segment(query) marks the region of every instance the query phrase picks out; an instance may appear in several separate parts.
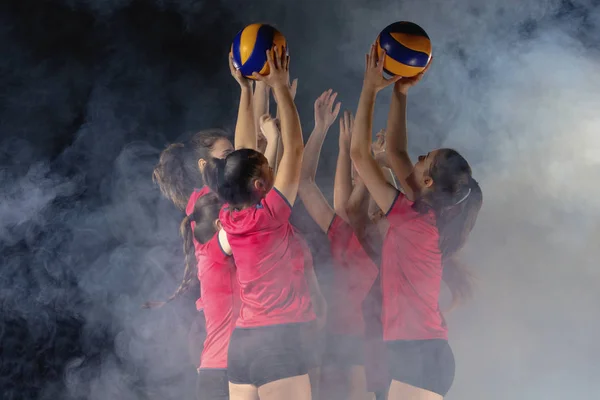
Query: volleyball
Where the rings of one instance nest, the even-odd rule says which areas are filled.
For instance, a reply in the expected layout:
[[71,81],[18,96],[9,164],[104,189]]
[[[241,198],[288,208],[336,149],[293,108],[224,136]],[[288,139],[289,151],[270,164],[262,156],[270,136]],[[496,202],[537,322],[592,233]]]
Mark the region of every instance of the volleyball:
[[425,69],[431,58],[432,50],[430,39],[425,30],[415,23],[404,21],[400,21],[387,26],[386,28],[382,30],[377,39],[377,48],[379,57],[385,49],[386,55],[384,61],[384,71],[391,75],[397,75],[405,77],[412,77],[418,74]]
[[270,49],[275,45],[279,48],[280,54],[287,51],[287,45],[285,37],[271,25],[256,23],[247,26],[236,34],[231,49],[233,57],[233,64],[235,68],[241,72],[243,76],[252,79],[252,74],[256,72],[261,75],[269,75],[269,67],[267,61],[266,51]]

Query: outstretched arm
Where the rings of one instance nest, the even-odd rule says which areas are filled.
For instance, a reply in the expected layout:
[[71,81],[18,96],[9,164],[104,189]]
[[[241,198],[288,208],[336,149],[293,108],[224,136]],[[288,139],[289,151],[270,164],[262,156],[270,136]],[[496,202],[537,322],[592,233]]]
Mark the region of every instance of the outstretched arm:
[[256,73],[252,76],[259,80],[265,81],[272,89],[278,101],[278,106],[281,111],[281,135],[284,149],[278,172],[275,178],[274,186],[287,200],[290,204],[294,204],[298,191],[304,146],[301,127],[297,110],[292,98],[288,84],[289,78],[289,57],[285,54],[279,54],[278,48],[274,46],[273,50],[267,51],[267,59],[269,64],[270,72],[268,76],[261,76]]
[[[290,85],[289,85],[292,98],[292,100],[295,100],[295,98],[297,90],[298,79],[297,78],[292,81]],[[278,103],[275,93],[274,94],[274,99],[277,106],[276,107],[276,117],[274,118],[279,119],[280,115]]]
[[260,118],[264,115],[269,113],[269,107],[270,87],[264,82],[258,80],[255,84],[253,99],[253,110],[255,126],[255,131],[257,135],[257,149],[265,154],[268,143],[264,143],[265,139],[266,139],[262,133],[260,127]]
[[413,78],[403,78],[395,84],[390,105],[390,110],[388,115],[387,132],[387,141],[388,149],[386,153],[388,163],[393,172],[398,179],[399,183],[408,199],[414,200],[418,187],[412,174],[414,166],[408,154],[407,125],[406,111],[408,90],[420,80],[429,67],[430,62],[425,70]]
[[315,102],[315,127],[306,144],[305,152],[303,160],[299,194],[308,212],[320,228],[326,233],[334,216],[334,212],[329,204],[316,184],[315,180],[319,157],[324,139],[331,125],[338,115],[341,104],[339,103],[333,106],[337,93],[332,93],[332,90],[328,90],[321,95]]
[[354,119],[351,113],[346,111],[340,121],[339,151],[336,168],[333,200],[335,213],[347,222],[350,222],[347,213],[347,207],[352,191],[352,168],[350,156],[350,145]]
[[[355,183],[346,208],[349,220],[351,225],[359,237],[363,235],[365,228],[369,222],[369,203],[371,199],[364,183],[358,174],[355,174]],[[383,168],[383,164],[386,143],[385,140],[385,131],[382,130],[376,134],[376,139],[371,145],[371,149],[374,157],[380,167]]]
[[278,146],[280,139],[280,133],[276,121],[267,114],[264,114],[259,119],[260,131],[266,139],[267,143],[264,155],[267,159],[270,167],[275,171],[276,169],[276,162]]
[[230,52],[229,59],[229,63],[230,71],[232,75],[240,85],[241,90],[237,121],[236,124],[234,142],[235,149],[240,149],[244,148],[257,149],[257,139],[256,128],[254,119],[253,96],[250,80],[244,77],[238,69],[237,71],[233,64],[233,56]]
[[383,60],[384,54],[379,59],[374,44],[366,58],[366,68],[364,81],[357,112],[351,146],[351,157],[357,171],[377,205],[386,213],[391,207],[396,196],[396,189],[388,184],[378,164],[371,152],[371,137],[374,106],[377,93],[382,89],[399,80],[401,77],[395,77],[388,80],[383,77]]
[[[277,150],[277,154],[276,169],[278,169],[278,167],[281,161],[281,159],[283,155],[283,143],[280,136]],[[298,80],[297,78],[292,81],[292,82],[290,86],[290,90],[292,98],[292,100],[295,100],[296,92],[297,94],[297,88]],[[277,105],[276,110],[276,120],[279,121],[280,114],[279,112],[279,108]],[[277,100],[274,94],[275,103],[276,102],[277,104]]]

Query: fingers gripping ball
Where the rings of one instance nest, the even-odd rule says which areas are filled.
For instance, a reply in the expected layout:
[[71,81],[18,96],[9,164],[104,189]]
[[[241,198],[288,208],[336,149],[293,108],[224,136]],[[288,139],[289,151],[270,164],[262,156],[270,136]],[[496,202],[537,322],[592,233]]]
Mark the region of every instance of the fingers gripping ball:
[[274,46],[278,46],[280,50],[280,54],[287,53],[287,44],[284,36],[272,26],[264,24],[251,24],[246,27],[237,34],[233,42],[231,50],[233,57],[233,63],[236,69],[240,70],[243,76],[252,79],[252,75],[255,71],[261,75],[269,75],[269,67],[267,62],[266,51],[270,49]]
[[415,76],[424,70],[431,58],[432,50],[430,38],[424,30],[419,26],[411,22],[401,21],[387,26],[380,34],[377,39],[377,52],[380,57],[385,49],[386,55],[384,62],[384,69],[388,74],[406,77],[411,77]]

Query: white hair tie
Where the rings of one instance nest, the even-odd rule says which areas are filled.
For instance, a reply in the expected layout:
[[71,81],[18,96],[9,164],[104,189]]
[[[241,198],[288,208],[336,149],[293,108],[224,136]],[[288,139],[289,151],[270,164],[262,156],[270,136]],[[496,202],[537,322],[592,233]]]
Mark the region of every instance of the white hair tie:
[[455,206],[458,205],[463,202],[468,198],[471,193],[471,188],[469,188],[468,191],[464,197],[463,197],[454,204]]

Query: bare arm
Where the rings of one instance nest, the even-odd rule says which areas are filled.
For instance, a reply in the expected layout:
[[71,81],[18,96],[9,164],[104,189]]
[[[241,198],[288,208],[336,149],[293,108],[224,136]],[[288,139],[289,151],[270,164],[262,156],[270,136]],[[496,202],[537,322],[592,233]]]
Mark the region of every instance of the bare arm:
[[320,228],[326,233],[334,216],[333,210],[316,184],[315,178],[320,154],[323,142],[330,126],[336,118],[340,108],[340,103],[333,107],[334,100],[337,94],[329,90],[321,95],[315,102],[315,127],[308,140],[306,146],[303,160],[299,194],[308,212]]
[[255,86],[253,97],[253,106],[255,126],[255,130],[257,133],[261,132],[260,127],[260,118],[264,115],[269,114],[269,104],[270,88],[266,83],[261,81],[256,81]]
[[221,247],[226,254],[231,255],[232,251],[230,245],[228,241],[226,232],[222,229],[220,229],[218,235],[218,239]]
[[388,164],[395,175],[398,179],[399,183],[408,199],[414,200],[418,187],[413,179],[412,172],[414,166],[408,154],[407,125],[406,111],[407,103],[407,95],[409,88],[418,82],[429,67],[429,64],[426,69],[414,78],[404,78],[395,84],[390,105],[390,110],[388,115],[387,132],[387,149],[386,153]]
[[283,143],[280,135],[277,142],[277,155],[276,160],[275,171],[276,173],[279,168],[279,165],[281,161],[281,159],[283,155]]
[[401,78],[397,77],[387,80],[383,77],[383,57],[379,60],[374,46],[371,47],[370,55],[367,56],[367,64],[363,86],[359,102],[351,145],[351,157],[357,171],[377,205],[385,212],[389,210],[396,196],[397,190],[388,184],[379,166],[371,153],[371,137],[374,106],[377,92]]
[[232,55],[230,52],[229,59],[230,72],[239,84],[241,89],[237,120],[235,130],[234,145],[236,149],[246,148],[253,149],[257,149],[257,136],[255,128],[254,114],[252,97],[253,95],[250,80],[242,76],[241,72],[235,69],[233,62]]
[[370,197],[367,188],[360,177],[356,177],[354,186],[346,206],[346,213],[349,223],[359,238],[361,237],[365,227],[369,221],[368,210],[368,205]]
[[278,49],[274,46],[274,50],[266,51],[270,69],[269,75],[265,77],[255,74],[254,77],[258,80],[264,80],[272,89],[277,99],[281,115],[281,134],[283,145],[283,154],[273,186],[293,205],[297,195],[301,171],[303,151],[304,147],[301,127],[297,110],[292,98],[288,84],[289,78],[289,56],[279,54]]
[[[347,210],[349,220],[351,225],[359,237],[363,234],[366,226],[369,222],[369,205],[371,198],[364,183],[358,174],[355,174],[355,184],[346,208]],[[385,139],[385,131],[382,130],[376,134],[376,138],[371,145],[371,149],[374,157],[380,167],[382,167],[382,161],[386,158],[382,156],[385,152],[385,148],[386,144]]]
[[275,170],[276,166],[276,162],[278,146],[280,139],[280,133],[275,120],[267,114],[261,116],[259,122],[260,126],[260,130],[265,137],[267,141],[266,149],[264,154],[268,161],[270,167]]
[[[293,100],[295,100],[295,98],[297,90],[298,79],[297,78],[293,80],[290,86],[290,90],[292,97]],[[276,110],[276,119],[279,119],[280,117],[279,108],[277,105]],[[274,97],[276,104],[278,104],[277,99],[277,98],[274,93]]]
[[334,209],[337,215],[338,215],[347,222],[350,222],[347,212],[347,207],[352,191],[352,166],[350,156],[350,146],[353,123],[354,123],[352,114],[346,111],[340,121],[339,153],[337,161],[334,185],[334,193],[333,197]]

